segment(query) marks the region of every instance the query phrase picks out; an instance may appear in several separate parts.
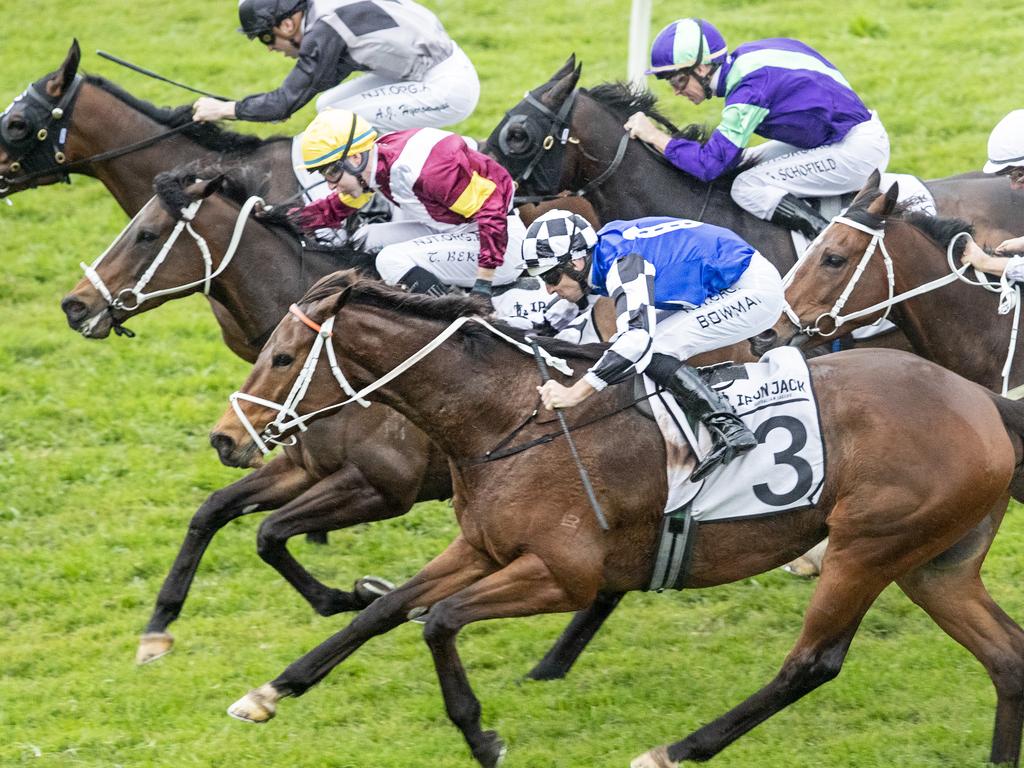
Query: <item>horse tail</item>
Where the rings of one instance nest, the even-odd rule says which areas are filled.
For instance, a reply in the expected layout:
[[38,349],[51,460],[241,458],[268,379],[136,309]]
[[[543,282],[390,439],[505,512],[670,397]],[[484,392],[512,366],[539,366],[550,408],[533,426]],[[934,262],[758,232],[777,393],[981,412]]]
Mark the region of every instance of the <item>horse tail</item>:
[[1013,498],[1019,501],[1024,501],[1024,401],[1013,400],[994,393],[990,393],[1014,447],[1015,457],[1015,468],[1010,487],[1010,491]]

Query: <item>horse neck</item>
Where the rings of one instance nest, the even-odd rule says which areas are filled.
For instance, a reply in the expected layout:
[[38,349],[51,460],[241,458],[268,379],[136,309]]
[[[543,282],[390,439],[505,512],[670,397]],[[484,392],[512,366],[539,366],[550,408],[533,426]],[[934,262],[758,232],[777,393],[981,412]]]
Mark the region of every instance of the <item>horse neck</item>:
[[[230,265],[211,285],[211,295],[227,312],[227,318],[215,313],[225,335],[234,332],[231,322],[243,333],[253,361],[269,334],[287,312],[290,305],[299,300],[311,285],[325,275],[340,268],[339,264],[321,252],[304,250],[297,241],[268,227],[249,221]],[[230,206],[231,213],[219,217],[231,225],[217,228],[217,242],[209,241],[216,265],[225,254],[239,212],[234,206]]]
[[[668,216],[693,219],[733,230],[761,252],[784,274],[796,261],[789,233],[778,226],[758,218],[738,206],[731,198],[729,182],[713,182],[711,186],[676,168],[637,141],[630,140],[621,164],[612,177],[587,195],[603,223],[615,219],[631,219],[649,216]],[[581,92],[571,130],[596,162],[578,152],[577,171],[570,185],[573,189],[581,188],[604,172],[612,160],[623,133],[622,122],[611,110]]]
[[[997,314],[998,295],[958,281],[896,305],[890,316],[907,336],[915,352],[936,363],[990,389],[998,390],[1002,385],[1001,371],[1009,341],[1011,317]],[[887,228],[885,241],[893,260],[895,292],[899,294],[950,274],[946,251],[908,222]],[[1010,382],[1022,380],[1021,372],[1017,372]]]
[[[151,138],[167,131],[168,127],[143,114],[99,86],[84,82],[75,105],[75,112],[67,144],[69,159],[73,161],[121,148]],[[95,177],[102,182],[128,216],[134,216],[152,196],[152,185],[156,175],[190,161],[215,160],[219,154],[182,135],[174,135],[143,149],[86,166],[77,172]],[[297,183],[290,169],[290,148],[287,141],[269,143],[255,153],[250,161],[273,165],[271,179],[282,189],[275,199],[281,199],[297,189]]]
[[[527,417],[536,404],[537,397],[535,387],[539,382],[533,359],[502,342],[488,346],[487,353],[479,358],[464,351],[458,332],[405,374],[401,375],[372,396],[401,413],[427,434],[444,453],[454,459],[476,458],[492,449],[499,440]],[[350,304],[341,311],[336,322],[335,342],[343,370],[352,365],[359,372],[351,379],[359,386],[364,386],[388,373],[440,334],[450,324],[446,321],[432,320],[376,307]]]

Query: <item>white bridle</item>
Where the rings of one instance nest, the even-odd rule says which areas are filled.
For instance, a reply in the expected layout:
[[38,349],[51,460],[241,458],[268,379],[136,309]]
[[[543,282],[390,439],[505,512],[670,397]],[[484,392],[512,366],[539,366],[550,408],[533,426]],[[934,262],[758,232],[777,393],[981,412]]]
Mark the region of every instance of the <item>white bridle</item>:
[[[185,292],[201,285],[206,296],[210,293],[212,280],[221,274],[230,264],[236,251],[253,206],[264,203],[261,197],[252,196],[241,206],[229,244],[218,267],[214,270],[210,250],[204,238],[194,230],[192,223],[205,198],[197,200],[181,210],[181,216],[157,255],[137,282],[134,287],[121,289],[115,296],[105,284],[97,271],[97,267],[117,244],[142,212],[141,209],[106,250],[90,265],[80,263],[86,277],[107,302],[110,309],[135,310],[145,301],[161,296]],[[203,278],[183,285],[146,293],[144,290],[166,258],[184,229],[191,235],[203,259],[205,272]]]
[[[478,323],[495,335],[529,355],[533,356],[533,349],[507,335],[482,318],[474,316],[459,317],[432,340],[381,378],[356,393],[340,369],[333,346],[328,340],[332,337],[335,316],[317,325],[293,304],[288,311],[316,333],[311,350],[283,404],[238,391],[232,394],[229,399],[232,409],[263,455],[268,454],[272,448],[266,444],[291,445],[295,443],[295,436],[283,441],[280,436],[294,429],[305,431],[308,422],[326,413],[340,409],[354,402],[367,408],[370,404],[365,397],[394,380],[429,355],[468,322]],[[332,373],[348,399],[301,416],[296,412],[308,389],[322,351],[325,346]],[[239,401],[249,402],[278,412],[275,418],[259,434],[243,410]],[[541,348],[541,354],[550,367],[572,376],[573,370],[564,359],[553,356]]]
[[[965,276],[970,265],[956,266],[954,262],[954,248],[959,239],[972,237],[968,232],[960,232],[952,238],[947,248],[947,262],[951,273],[897,295],[893,294],[895,284],[893,263],[884,243],[884,228],[875,229],[843,216],[836,216],[829,225],[842,224],[871,235],[871,240],[849,281],[831,309],[819,315],[812,326],[802,326],[800,319],[788,302],[784,302],[784,312],[800,332],[808,336],[819,335],[825,338],[833,336],[844,323],[884,310],[883,314],[871,325],[876,326],[883,322],[896,304],[935,290],[958,280],[1000,294],[998,313],[1002,315],[1014,311],[1008,351],[1002,371],[1002,395],[1007,393],[1009,375],[1018,333],[1020,314],[1020,286],[1009,282],[1004,272],[996,285],[982,272],[974,270],[975,280]],[[864,309],[845,315],[840,314],[876,250],[881,253],[886,271],[888,287],[888,298]],[[791,285],[797,271],[809,256],[813,248],[809,247],[782,280],[784,289]],[[833,328],[827,333],[820,328],[820,321],[826,317],[832,318]]]

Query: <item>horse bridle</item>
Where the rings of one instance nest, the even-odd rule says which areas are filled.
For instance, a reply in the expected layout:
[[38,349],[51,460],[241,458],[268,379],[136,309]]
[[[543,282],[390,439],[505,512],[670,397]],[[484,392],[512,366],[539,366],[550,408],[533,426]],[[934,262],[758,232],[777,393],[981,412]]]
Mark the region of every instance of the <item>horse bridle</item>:
[[[13,183],[57,172],[61,181],[70,182],[66,161],[65,147],[68,135],[68,124],[83,78],[77,74],[56,104],[39,92],[35,84],[31,85],[8,106],[0,116],[0,148],[11,158],[9,171],[16,174],[26,171],[26,177],[9,179],[0,174],[0,194],[6,193]],[[24,117],[28,126],[24,135],[14,135],[10,126],[10,119],[15,106],[25,104]]]
[[[262,197],[252,196],[242,205],[235,223],[231,238],[219,265],[214,269],[211,253],[205,238],[194,229],[192,224],[205,198],[201,198],[180,210],[177,223],[160,250],[133,287],[126,287],[114,294],[98,274],[97,268],[146,208],[141,209],[105,251],[90,265],[80,263],[86,277],[107,303],[108,313],[115,310],[134,311],[146,301],[162,296],[182,293],[202,285],[203,295],[209,295],[213,280],[229,266],[237,250],[245,226],[254,207],[263,203]],[[183,230],[191,235],[204,262],[204,278],[185,284],[147,293],[145,289],[167,257]]]
[[[526,94],[523,102],[549,120],[546,130],[542,131],[537,125],[536,118],[526,113],[509,111],[498,135],[498,147],[505,156],[511,158],[521,154],[512,150],[508,137],[511,127],[521,127],[535,146],[532,153],[525,159],[526,167],[513,177],[513,181],[517,189],[537,172],[538,182],[535,186],[539,193],[532,195],[515,195],[514,205],[543,202],[557,199],[563,195],[555,191],[561,174],[566,146],[570,143],[576,144],[588,159],[597,160],[582,149],[579,139],[571,135],[571,123],[579,90],[575,88],[562,104],[557,113],[544,104],[531,91]],[[600,175],[572,194],[583,197],[600,187],[620,166],[628,145],[629,135],[624,132],[612,161]]]

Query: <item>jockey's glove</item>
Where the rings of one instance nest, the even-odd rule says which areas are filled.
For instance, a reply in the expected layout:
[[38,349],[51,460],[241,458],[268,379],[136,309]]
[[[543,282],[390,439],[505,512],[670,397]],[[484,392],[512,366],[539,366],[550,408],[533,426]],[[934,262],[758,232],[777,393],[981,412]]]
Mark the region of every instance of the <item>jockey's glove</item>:
[[478,277],[470,291],[471,294],[477,294],[489,299],[492,295],[492,282]]

